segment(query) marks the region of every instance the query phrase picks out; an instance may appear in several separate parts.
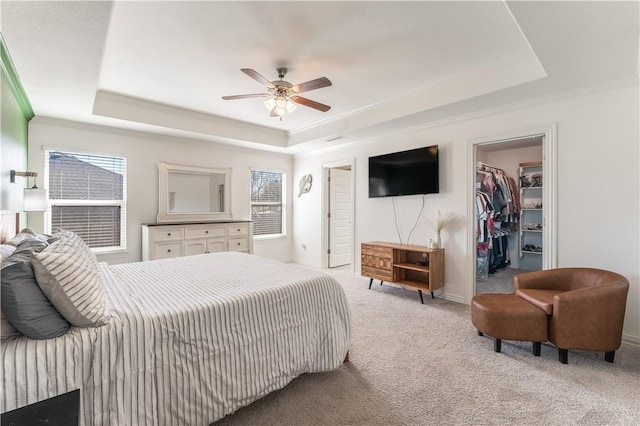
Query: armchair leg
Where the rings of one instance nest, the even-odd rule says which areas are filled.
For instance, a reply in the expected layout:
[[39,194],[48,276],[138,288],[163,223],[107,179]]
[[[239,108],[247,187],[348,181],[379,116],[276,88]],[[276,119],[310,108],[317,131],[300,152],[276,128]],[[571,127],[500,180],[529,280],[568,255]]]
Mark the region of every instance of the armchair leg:
[[558,351],[559,357],[559,361],[563,364],[568,364],[568,349],[560,349],[559,347]]
[[610,363],[614,363],[615,351],[608,351],[610,352],[605,352],[605,361],[606,361]]
[[495,352],[501,352],[501,339],[496,338],[494,344],[494,348]]
[[541,352],[541,342],[533,342],[533,355],[536,356],[540,356]]
[[477,330],[478,336],[482,336],[485,334],[479,330]]

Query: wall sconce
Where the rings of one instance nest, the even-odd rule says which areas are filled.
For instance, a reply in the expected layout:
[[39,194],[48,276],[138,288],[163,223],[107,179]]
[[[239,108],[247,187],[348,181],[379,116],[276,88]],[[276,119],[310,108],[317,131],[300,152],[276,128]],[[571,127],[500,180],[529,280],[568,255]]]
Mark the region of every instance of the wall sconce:
[[[10,170],[10,183],[16,183],[15,176],[20,176],[28,178],[33,176],[34,180],[34,185],[30,188],[24,188],[23,199],[23,211],[28,212],[43,212],[47,211],[47,194],[46,189],[38,189],[36,179],[39,173],[26,171],[24,172],[18,172],[14,170]],[[16,233],[18,233],[20,229],[20,219],[19,221],[20,214],[16,212]]]
[[35,172],[31,172],[27,171],[23,172],[18,172],[14,170],[10,170],[10,182],[15,184],[15,176],[22,176],[27,178],[32,177],[34,178],[34,183],[33,187],[24,189],[23,204],[23,211],[30,212],[42,212],[47,210],[47,198],[46,189],[38,189],[36,180],[39,173]]

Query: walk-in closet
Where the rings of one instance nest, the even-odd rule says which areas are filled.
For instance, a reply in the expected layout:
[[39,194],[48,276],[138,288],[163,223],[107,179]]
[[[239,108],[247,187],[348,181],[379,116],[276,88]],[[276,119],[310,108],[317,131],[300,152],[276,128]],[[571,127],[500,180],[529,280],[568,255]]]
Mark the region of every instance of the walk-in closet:
[[476,147],[476,191],[475,195],[476,227],[476,294],[493,292],[510,293],[514,291],[512,280],[514,275],[524,272],[542,269],[542,254],[544,249],[542,235],[542,189],[544,182],[542,171],[542,137],[538,137],[481,145]]

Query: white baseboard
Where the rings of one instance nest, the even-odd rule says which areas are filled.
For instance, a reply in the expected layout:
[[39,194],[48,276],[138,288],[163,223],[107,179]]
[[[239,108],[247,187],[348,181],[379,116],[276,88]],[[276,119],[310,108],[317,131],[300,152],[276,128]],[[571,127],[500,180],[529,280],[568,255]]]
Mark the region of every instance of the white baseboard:
[[627,334],[623,334],[622,339],[622,343],[627,345],[636,347],[640,347],[640,337],[636,336],[632,336]]
[[442,293],[441,296],[442,297],[447,300],[459,303],[465,304],[465,301],[463,297],[455,295],[448,294],[446,293]]
[[289,260],[289,263],[294,263],[318,269],[322,268],[321,267],[320,263],[296,258]]

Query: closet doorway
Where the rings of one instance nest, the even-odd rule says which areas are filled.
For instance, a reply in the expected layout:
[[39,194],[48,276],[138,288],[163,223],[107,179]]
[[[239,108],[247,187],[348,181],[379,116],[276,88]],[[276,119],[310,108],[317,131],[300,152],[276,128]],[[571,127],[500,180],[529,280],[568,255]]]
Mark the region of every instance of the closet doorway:
[[536,129],[524,130],[507,135],[501,135],[469,141],[469,157],[473,162],[469,165],[470,185],[470,216],[469,227],[471,258],[468,281],[468,298],[481,293],[514,293],[513,276],[523,272],[553,268],[556,264],[555,141],[555,124]]

